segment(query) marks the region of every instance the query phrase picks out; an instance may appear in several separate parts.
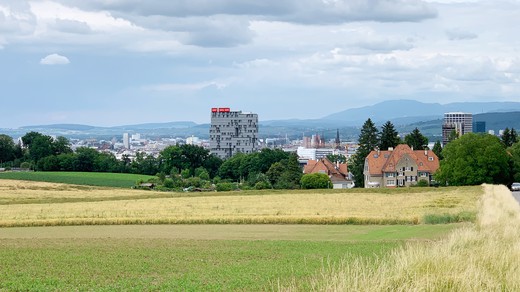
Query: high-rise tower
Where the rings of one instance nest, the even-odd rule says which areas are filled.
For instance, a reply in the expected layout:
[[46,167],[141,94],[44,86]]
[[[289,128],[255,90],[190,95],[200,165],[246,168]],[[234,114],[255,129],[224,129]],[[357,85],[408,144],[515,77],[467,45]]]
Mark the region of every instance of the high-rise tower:
[[450,136],[454,133],[459,137],[464,134],[472,132],[473,122],[473,118],[471,113],[455,112],[444,113],[444,119],[442,129],[443,142],[443,146],[449,142]]
[[231,157],[237,153],[252,153],[258,150],[257,142],[258,138],[258,115],[250,112],[232,111],[228,108],[212,108],[211,113],[210,142],[210,153],[214,154],[223,159]]

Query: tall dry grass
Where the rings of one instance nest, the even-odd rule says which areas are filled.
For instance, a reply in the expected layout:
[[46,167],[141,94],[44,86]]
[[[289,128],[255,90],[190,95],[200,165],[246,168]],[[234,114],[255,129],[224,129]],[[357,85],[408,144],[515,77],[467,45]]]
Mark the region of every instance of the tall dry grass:
[[190,197],[149,197],[154,196],[170,195],[167,193],[103,188],[79,188],[67,185],[26,182],[22,183],[14,181],[10,184],[0,180],[0,226],[30,226],[116,224],[173,224],[177,223],[222,224],[280,223],[291,224],[413,224],[422,223],[425,216],[431,214],[450,214],[455,218],[462,212],[476,212],[476,203],[481,194],[480,189],[470,188],[457,188],[441,189],[424,192],[410,192],[414,189],[405,189],[401,192],[386,193],[329,192],[322,190],[315,192],[299,191],[247,193],[243,195],[237,192],[228,195],[208,193],[204,196]]
[[[321,273],[312,279],[311,288],[316,291],[520,291],[520,206],[505,186],[484,185],[484,195],[481,200],[477,223],[457,230],[441,241],[426,243],[410,243],[394,252],[387,257],[371,261],[360,258],[350,262],[343,262],[340,266],[324,267]],[[295,283],[291,287],[280,289],[292,291],[301,290],[302,285]]]

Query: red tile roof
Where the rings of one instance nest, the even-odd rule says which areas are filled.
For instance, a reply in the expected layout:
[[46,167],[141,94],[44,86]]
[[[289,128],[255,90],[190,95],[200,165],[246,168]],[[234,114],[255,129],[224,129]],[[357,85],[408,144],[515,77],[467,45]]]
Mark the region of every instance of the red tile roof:
[[332,180],[345,180],[346,177],[348,177],[348,168],[346,163],[342,164],[342,163],[335,164],[328,159],[324,158],[320,160],[309,160],[303,171],[305,174],[312,173],[317,173],[321,172],[326,174],[330,176]]
[[413,150],[406,144],[399,144],[394,150],[384,151],[371,151],[367,157],[370,175],[380,175],[384,172],[396,172],[395,166],[404,155],[408,155],[415,160],[418,167],[418,171],[433,173],[439,168],[439,160],[435,153],[430,150]]

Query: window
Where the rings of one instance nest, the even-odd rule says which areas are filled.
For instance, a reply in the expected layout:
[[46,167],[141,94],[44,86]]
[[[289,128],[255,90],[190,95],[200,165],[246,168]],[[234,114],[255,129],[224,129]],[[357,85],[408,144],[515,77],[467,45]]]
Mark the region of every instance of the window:
[[395,180],[387,180],[387,186],[395,186]]
[[430,161],[434,161],[434,158],[432,157],[428,157],[429,162]]
[[386,177],[394,177],[395,174],[393,173],[386,173]]
[[411,171],[414,169],[408,166],[405,168],[405,171]]

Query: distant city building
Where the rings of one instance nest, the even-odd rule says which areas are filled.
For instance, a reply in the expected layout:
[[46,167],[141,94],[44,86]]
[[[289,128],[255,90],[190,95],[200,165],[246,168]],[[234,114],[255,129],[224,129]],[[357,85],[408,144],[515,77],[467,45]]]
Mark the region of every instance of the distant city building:
[[201,143],[200,139],[199,138],[192,135],[192,136],[187,138],[186,140],[186,144],[193,145],[200,145]]
[[131,135],[131,140],[139,140],[141,139],[141,135],[138,133],[134,134]]
[[444,113],[444,118],[442,128],[442,140],[443,146],[449,142],[450,136],[454,131],[458,137],[467,133],[471,133],[473,130],[473,118],[471,113],[455,112]]
[[123,144],[124,148],[129,149],[130,149],[130,137],[128,133],[124,133],[123,136]]
[[493,130],[488,130],[488,134],[493,135],[495,135],[495,131]]
[[258,150],[257,141],[258,143],[258,115],[253,113],[238,111],[232,111],[228,108],[212,108],[211,113],[210,142],[210,153],[214,154],[223,159],[231,157],[237,153],[252,153]]
[[476,122],[475,123],[473,127],[474,127],[475,134],[476,133],[486,133],[486,122],[484,121],[478,121]]

